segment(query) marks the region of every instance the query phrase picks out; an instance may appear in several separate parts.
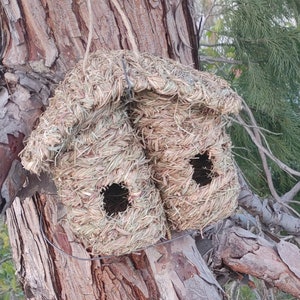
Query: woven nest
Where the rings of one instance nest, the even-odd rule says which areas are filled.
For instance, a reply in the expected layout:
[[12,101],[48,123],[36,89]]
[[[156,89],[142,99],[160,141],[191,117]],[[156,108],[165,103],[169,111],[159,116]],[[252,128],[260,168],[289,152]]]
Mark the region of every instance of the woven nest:
[[165,234],[165,217],[159,193],[155,187],[151,178],[151,170],[140,145],[129,123],[123,107],[119,108],[109,105],[108,107],[102,108],[82,127],[80,132],[69,146],[68,151],[61,155],[58,165],[53,171],[55,182],[58,187],[62,203],[68,208],[67,216],[70,227],[87,248],[91,248],[93,254],[120,255],[145,247],[156,242]]
[[[223,130],[226,123],[221,116],[239,111],[241,104],[240,98],[232,91],[224,80],[210,74],[197,71],[168,59],[163,59],[147,54],[136,54],[126,51],[95,52],[88,58],[84,73],[81,62],[69,73],[57,89],[49,107],[40,119],[37,129],[33,131],[21,156],[24,167],[34,173],[51,172],[58,187],[61,199],[68,208],[67,217],[73,231],[93,253],[110,254],[123,254],[154,243],[165,234],[165,217],[161,197],[170,223],[175,229],[200,228],[231,214],[236,205],[236,199],[239,187],[230,152],[230,140]],[[117,194],[118,208],[111,204]],[[155,179],[156,188],[151,178]]]
[[201,229],[207,225],[229,216],[234,210],[237,204],[236,200],[239,192],[239,187],[236,170],[231,155],[231,145],[230,140],[224,129],[226,122],[217,111],[182,101],[178,96],[160,95],[147,91],[138,94],[133,109],[133,115],[138,129],[143,138],[143,142],[153,166],[155,179],[165,205],[165,209],[172,228],[177,230],[194,229]]

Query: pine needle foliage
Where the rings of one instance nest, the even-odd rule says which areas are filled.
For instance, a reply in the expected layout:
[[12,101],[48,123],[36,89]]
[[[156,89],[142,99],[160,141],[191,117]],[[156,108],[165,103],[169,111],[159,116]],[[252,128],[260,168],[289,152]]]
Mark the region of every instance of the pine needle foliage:
[[[219,17],[222,22],[222,28],[218,31],[214,28],[210,28],[205,40],[217,46],[201,47],[200,51],[201,55],[209,55],[214,52],[214,56],[233,58],[241,63],[235,65],[223,63],[203,64],[203,68],[213,71],[226,78],[244,99],[252,111],[259,125],[269,131],[264,133],[267,141],[274,155],[290,166],[299,170],[300,158],[300,33],[299,21],[300,5],[299,0],[242,0],[236,1],[226,0],[219,3],[222,8]],[[231,134],[235,147],[236,159],[249,181],[261,196],[265,196],[269,193],[257,148],[251,141],[248,135],[241,126],[234,125],[231,130]],[[279,193],[283,193],[293,186],[296,181],[282,171],[274,164],[270,163],[274,182]],[[210,40],[209,35],[210,31],[214,31],[214,41]]]
[[15,275],[15,268],[12,260],[8,235],[7,229],[5,225],[1,219],[0,222],[0,299],[8,299],[6,300],[13,299],[18,300],[24,299],[23,293]]

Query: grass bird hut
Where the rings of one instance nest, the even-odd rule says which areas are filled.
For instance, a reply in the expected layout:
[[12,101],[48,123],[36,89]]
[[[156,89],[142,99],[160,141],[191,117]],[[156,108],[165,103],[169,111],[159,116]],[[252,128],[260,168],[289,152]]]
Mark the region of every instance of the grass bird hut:
[[46,172],[51,173],[57,186],[60,199],[67,208],[66,220],[79,240],[94,254],[125,254],[157,242],[166,232],[166,215],[173,230],[200,229],[231,214],[235,208],[239,189],[236,171],[231,157],[229,137],[225,133],[226,120],[224,116],[231,113],[238,113],[241,105],[240,98],[232,91],[224,80],[204,72],[200,72],[171,60],[159,58],[148,54],[139,54],[121,50],[108,52],[99,51],[90,55],[83,70],[82,62],[69,72],[57,89],[37,128],[31,134],[21,155],[22,162],[25,168],[34,173]]

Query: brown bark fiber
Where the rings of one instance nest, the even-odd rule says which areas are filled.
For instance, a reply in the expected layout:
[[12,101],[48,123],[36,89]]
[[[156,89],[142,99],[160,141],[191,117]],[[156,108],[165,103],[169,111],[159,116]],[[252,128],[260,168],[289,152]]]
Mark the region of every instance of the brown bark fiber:
[[[172,299],[199,299],[199,293],[208,295],[215,294],[214,300],[219,298],[218,285],[197,252],[193,239],[186,237],[165,245],[155,247],[130,255],[91,261],[89,253],[75,239],[67,225],[63,226],[59,225],[60,212],[59,199],[54,195],[40,194],[21,200],[17,196],[7,214],[7,220],[17,274],[21,281],[27,299]],[[1,175],[0,187],[6,178],[15,155],[16,148],[10,147],[10,140],[6,140],[8,134],[28,137],[55,86],[85,53],[88,39],[89,17],[87,1],[58,0],[8,1],[1,0],[3,61],[5,81],[1,82],[11,95],[3,105],[6,112],[0,119],[0,127],[5,127],[9,119],[11,128],[0,136],[3,149],[0,162]],[[96,1],[91,0],[93,24],[91,51],[98,49],[132,49],[136,44],[139,51],[146,51],[159,56],[172,58],[186,64],[197,66],[198,62],[192,19],[190,18],[187,1],[126,1],[116,0]],[[40,186],[35,186],[38,181],[31,178],[26,191],[19,192],[22,182],[15,184],[6,199],[6,203],[12,202],[16,194],[28,196],[42,190],[47,192],[47,179],[43,178]],[[41,226],[50,242],[56,245],[62,252],[50,245],[44,238]],[[15,181],[14,173],[9,180]],[[67,254],[81,258],[71,257]]]
[[266,240],[247,231],[237,227],[232,227],[222,236],[220,244],[219,254],[224,264],[232,270],[242,274],[249,274],[261,279],[268,283],[270,286],[274,286],[281,290],[298,298],[300,298],[300,274],[298,270],[300,258],[300,250],[294,245],[284,241],[279,241],[275,243],[266,241]]

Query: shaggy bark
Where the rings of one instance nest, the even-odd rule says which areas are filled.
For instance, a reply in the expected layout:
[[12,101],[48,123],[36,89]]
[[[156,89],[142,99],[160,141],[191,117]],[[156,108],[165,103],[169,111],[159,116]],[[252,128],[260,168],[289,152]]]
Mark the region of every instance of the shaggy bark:
[[[90,260],[90,255],[75,239],[67,225],[63,227],[57,223],[63,213],[54,190],[47,177],[35,178],[25,173],[18,161],[18,154],[23,146],[23,139],[28,136],[48,102],[49,96],[67,71],[84,55],[88,41],[89,16],[87,2],[74,0],[14,0],[8,1],[0,0],[1,10],[1,52],[2,64],[1,68],[0,115],[0,176],[1,198],[0,209],[4,210],[13,203],[6,213],[12,249],[12,253],[27,299],[200,299],[222,299],[224,294],[197,251],[194,240],[186,235],[167,244],[151,247],[145,250],[127,256]],[[130,49],[137,47],[139,51],[146,51],[158,56],[169,57],[198,68],[197,39],[194,33],[194,26],[189,10],[188,1],[118,0],[95,1],[91,0],[93,28],[91,51],[99,49]],[[222,248],[220,256],[228,266],[234,268],[230,261],[231,254],[229,250],[237,244],[231,244],[229,248]],[[27,188],[21,189],[26,176]],[[251,242],[254,237],[243,237],[244,242],[249,238]],[[45,240],[41,226],[49,241]],[[63,252],[54,247],[50,243],[59,247]]]
[[[138,50],[173,59],[198,67],[197,53],[192,21],[186,0],[178,3],[170,1],[91,1],[92,16],[89,15],[86,1],[57,0],[9,1],[1,0],[2,27],[1,31],[3,74],[1,100],[0,104],[3,112],[0,118],[0,127],[6,129],[0,133],[1,143],[0,178],[2,209],[6,214],[13,255],[18,275],[28,299],[170,299],[169,295],[173,295],[173,299],[197,299],[199,291],[207,295],[214,295],[214,299],[221,299],[220,288],[197,251],[193,239],[186,237],[177,240],[168,245],[162,245],[125,256],[91,260],[89,253],[75,239],[67,225],[62,227],[58,222],[61,214],[59,202],[55,195],[55,190],[47,177],[35,178],[24,172],[18,161],[18,154],[23,146],[23,138],[28,137],[55,86],[69,69],[84,55],[88,41],[88,29],[90,16],[94,20],[91,51],[98,49],[131,49],[137,46]],[[27,175],[26,188],[21,188]]]
[[300,297],[300,274],[299,270],[300,264],[300,252],[298,247],[290,243],[277,239],[273,237],[274,240],[269,241],[246,230],[236,227],[231,227],[220,237],[219,258],[222,262],[232,270],[241,274],[248,274],[264,280],[270,286],[275,287],[298,298]]
[[[8,210],[7,219],[13,251],[13,257],[27,298],[45,299],[199,299],[200,294],[206,299],[222,299],[219,293],[221,289],[198,252],[194,240],[189,236],[184,236],[166,244],[150,247],[144,251],[136,252],[130,255],[91,260],[87,251],[76,241],[67,225],[61,226],[57,222],[61,215],[60,208],[57,204],[58,200],[55,196],[43,195],[38,197],[28,198],[22,202],[17,197],[12,208]],[[43,238],[43,232],[47,237],[58,249],[54,247]],[[39,214],[43,214],[42,221]]]
[[277,202],[271,199],[264,199],[263,201],[256,195],[252,192],[240,173],[239,180],[241,187],[241,191],[238,200],[239,205],[242,207],[252,215],[254,216],[258,216],[261,222],[268,228],[277,228],[281,230],[285,230],[289,234],[299,236],[300,230],[300,219],[297,217],[292,215],[286,208],[287,207],[281,204],[285,201]]

